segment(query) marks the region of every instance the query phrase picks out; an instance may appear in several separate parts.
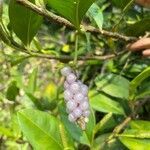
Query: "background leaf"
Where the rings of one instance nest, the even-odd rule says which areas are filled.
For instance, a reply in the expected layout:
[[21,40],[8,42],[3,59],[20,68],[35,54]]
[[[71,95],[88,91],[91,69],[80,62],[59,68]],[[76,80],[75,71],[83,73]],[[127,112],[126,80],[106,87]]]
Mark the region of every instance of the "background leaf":
[[66,112],[64,107],[63,106],[59,106],[59,108],[61,119],[65,127],[68,132],[72,137],[73,138],[77,141],[83,144],[90,146],[92,141],[92,137],[93,131],[95,124],[95,119],[93,113],[91,113],[88,124],[87,123],[87,127],[85,131],[82,131],[80,127],[79,127],[75,124],[70,122],[68,119],[68,114]]
[[48,5],[52,7],[55,10],[61,15],[65,17],[67,19],[74,25],[78,28],[79,28],[80,23],[82,19],[86,12],[95,0],[64,0],[66,1],[58,0],[46,0],[48,1]]
[[19,88],[17,86],[16,81],[12,81],[9,85],[9,86],[6,93],[6,98],[9,100],[13,101],[17,98],[16,97],[19,93]]
[[137,88],[142,82],[143,81],[147,78],[150,77],[150,67],[148,67],[143,71],[130,82],[130,98],[131,100],[135,98],[133,97],[135,97],[137,93],[136,92]]
[[95,83],[99,90],[100,90],[110,95],[115,97],[128,99],[129,93],[129,81],[123,77],[118,75],[112,74],[106,74],[104,75],[100,76],[102,75],[100,75],[96,77],[95,82]]
[[150,31],[150,27],[149,29],[150,25],[150,19],[149,18],[145,18],[139,21],[134,24],[127,26],[126,30],[125,28],[125,33],[130,36],[140,36],[144,35],[146,31]]
[[[38,15],[32,11],[26,8],[25,7],[18,4],[17,4],[16,0],[10,0],[9,7],[9,14],[10,24],[12,28],[15,33],[19,38],[25,45],[29,45],[33,38],[36,34],[39,28],[42,23],[42,17]],[[33,3],[35,3],[35,0],[29,0]]]
[[45,149],[50,149],[59,150],[63,149],[63,147],[60,136],[59,129],[59,123],[60,123],[56,118],[52,116],[47,113],[36,110],[26,109],[18,112],[18,118],[20,127],[24,134],[36,150]]
[[92,96],[90,96],[90,103],[92,107],[93,108],[98,111],[105,112],[111,112],[117,114],[124,114],[124,111],[122,107],[118,102],[114,101],[108,97],[102,94],[98,94],[98,93]]
[[26,90],[28,93],[32,93],[35,92],[37,84],[37,77],[38,69],[36,68],[34,69],[33,70],[31,74],[30,73],[28,85],[26,89]]
[[150,150],[150,140],[146,139],[138,139],[125,137],[121,137],[119,138],[124,145],[131,150]]
[[90,16],[94,19],[96,23],[100,30],[102,30],[103,22],[103,15],[102,11],[99,6],[95,3],[93,4],[92,5],[88,11]]

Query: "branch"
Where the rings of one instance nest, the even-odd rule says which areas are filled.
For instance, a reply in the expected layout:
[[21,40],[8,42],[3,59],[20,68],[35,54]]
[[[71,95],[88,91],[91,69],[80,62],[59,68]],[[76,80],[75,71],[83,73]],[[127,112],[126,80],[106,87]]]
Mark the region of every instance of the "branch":
[[[61,61],[70,61],[74,59],[74,57],[66,55],[56,56],[47,55],[38,53],[35,53],[31,54],[31,57],[37,57],[49,59],[53,59]],[[98,56],[78,56],[77,60],[81,60],[85,61],[92,60],[105,60],[114,58],[119,55],[121,54],[116,55],[114,54],[108,54],[110,55]]]
[[[27,8],[28,8],[40,15],[46,18],[51,21],[53,20],[54,21],[59,24],[64,25],[70,28],[75,28],[69,21],[61,17],[54,14],[47,10],[36,5],[32,3],[27,0],[16,0],[18,3],[26,7]],[[112,32],[104,30],[100,30],[92,26],[82,25],[81,24],[81,28],[87,31],[95,34],[99,34],[109,37],[120,39],[126,41],[131,41],[129,42],[136,40],[137,38],[135,37],[131,37],[125,36],[115,32]]]

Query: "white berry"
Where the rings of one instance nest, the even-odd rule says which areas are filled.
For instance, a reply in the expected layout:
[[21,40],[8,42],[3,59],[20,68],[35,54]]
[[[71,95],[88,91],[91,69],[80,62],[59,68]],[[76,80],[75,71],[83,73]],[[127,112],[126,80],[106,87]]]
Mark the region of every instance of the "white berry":
[[64,93],[64,99],[68,101],[68,100],[72,99],[73,95],[70,91],[71,90],[65,90]]
[[73,111],[77,106],[77,103],[75,101],[71,100],[70,99],[67,103],[67,107],[69,111]]
[[83,110],[87,110],[89,107],[89,103],[87,101],[83,101],[85,102],[80,103],[80,108]]
[[76,102],[80,103],[82,100],[83,102],[84,96],[82,93],[78,93],[76,94],[75,94],[73,98]]
[[69,84],[66,80],[64,83],[64,88],[67,89],[69,88]]
[[83,95],[87,95],[88,93],[88,87],[86,85],[82,85],[81,87],[81,91]]
[[71,92],[76,93],[79,91],[80,91],[80,85],[76,82],[75,82],[71,84],[70,87]]
[[82,113],[82,111],[79,107],[73,110],[73,112],[74,116],[77,118],[81,117]]
[[90,111],[88,110],[87,110],[83,112],[83,116],[88,117],[90,115]]
[[68,83],[72,83],[76,81],[77,78],[75,74],[71,73],[66,77],[66,79]]
[[70,115],[69,113],[68,120],[71,122],[75,122],[76,121],[76,117],[71,113]]
[[65,68],[61,69],[61,74],[64,76],[68,76],[72,71],[70,67],[63,67]]

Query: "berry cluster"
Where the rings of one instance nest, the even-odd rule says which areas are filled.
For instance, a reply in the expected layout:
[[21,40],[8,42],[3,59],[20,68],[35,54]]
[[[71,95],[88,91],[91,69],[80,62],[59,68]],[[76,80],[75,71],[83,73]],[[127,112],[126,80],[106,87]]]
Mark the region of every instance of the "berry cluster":
[[64,93],[64,97],[66,105],[66,110],[69,115],[68,116],[69,121],[72,122],[77,122],[80,126],[84,126],[81,128],[85,128],[85,125],[88,120],[88,117],[90,113],[89,107],[88,96],[88,87],[81,82],[78,78],[77,76],[70,67],[65,67],[61,70],[61,74],[66,77],[66,79],[64,83],[64,87],[65,89]]

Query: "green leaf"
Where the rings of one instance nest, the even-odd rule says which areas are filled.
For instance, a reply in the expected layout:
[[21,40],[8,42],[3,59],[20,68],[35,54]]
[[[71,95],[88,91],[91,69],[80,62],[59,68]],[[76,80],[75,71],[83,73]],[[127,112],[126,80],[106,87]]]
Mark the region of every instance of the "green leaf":
[[110,139],[109,142],[106,142],[107,139],[108,141],[108,139],[111,134],[112,133],[106,133],[108,134],[103,134],[97,137],[94,141],[93,145],[92,150],[125,150],[124,146],[121,144],[119,140],[116,140],[114,137],[111,141]]
[[102,94],[98,94],[98,93],[94,95],[95,96],[90,97],[90,103],[92,107],[93,108],[98,111],[103,112],[112,112],[112,113],[124,115],[124,111],[122,107],[118,102],[114,101],[108,97]]
[[131,129],[127,129],[124,131],[125,132],[116,136],[122,137],[126,137],[139,138],[143,138],[141,139],[146,138],[150,138],[150,129],[149,131],[147,130],[143,130]]
[[69,20],[72,24],[78,28],[79,28],[80,24],[81,21],[83,17],[89,8],[93,3],[96,0],[63,0],[65,1],[59,0],[47,0],[49,6],[50,6],[55,10],[61,15],[65,18]]
[[92,4],[92,5],[88,11],[90,16],[94,19],[96,23],[100,30],[102,30],[103,22],[103,15],[102,11],[97,4],[93,3],[95,4]]
[[[17,4],[16,0],[10,0],[9,7],[9,14],[10,24],[12,28],[15,33],[19,38],[25,45],[29,45],[33,38],[36,34],[39,28],[42,23],[42,17],[38,15],[34,12],[25,7],[18,4]],[[33,3],[35,3],[35,0],[29,0]]]
[[150,83],[150,77],[148,78],[145,80],[143,81],[145,82],[142,82],[142,85],[141,83],[138,89],[138,92],[135,98],[136,99],[144,98],[145,97],[150,96],[150,85],[149,87]]
[[92,150],[100,150],[102,146],[102,144],[103,146],[106,140],[110,135],[110,133],[106,133],[108,134],[104,134],[99,136],[94,140]]
[[32,93],[35,92],[37,83],[37,77],[38,69],[36,68],[34,69],[33,70],[31,74],[30,73],[28,85],[26,89],[26,90],[28,93]]
[[8,128],[1,126],[0,127],[0,133],[1,137],[3,134],[3,136],[12,137],[14,136],[12,131]]
[[113,114],[111,113],[109,113],[105,115],[96,125],[94,129],[94,135],[106,125],[111,119]]
[[149,32],[150,30],[150,18],[145,18],[139,21],[134,24],[130,25],[127,26],[125,30],[125,33],[130,36],[140,36],[144,35],[146,31]]
[[72,138],[81,143],[86,145],[90,146],[90,145],[92,141],[92,139],[93,135],[92,137],[94,127],[95,125],[95,119],[93,113],[91,113],[89,121],[87,125],[87,127],[85,131],[82,131],[80,127],[79,127],[75,124],[70,122],[68,119],[68,115],[65,110],[65,107],[62,106],[62,103],[59,107],[59,111],[60,113],[61,119],[65,127],[68,132],[72,137]]
[[96,123],[95,118],[94,112],[92,110],[91,108],[91,113],[89,117],[89,123],[88,121],[87,126],[85,132],[90,142],[91,145],[94,137],[93,134],[95,133],[93,133],[95,126]]
[[118,75],[112,74],[105,74],[101,76],[100,74],[98,77],[96,77],[95,81],[96,85],[98,88],[100,90],[110,95],[115,97],[128,99],[129,93],[129,81],[123,77]]
[[130,86],[130,100],[133,100],[137,93],[136,92],[137,88],[142,82],[143,81],[147,78],[150,77],[150,67],[147,68],[136,77],[131,81]]
[[16,81],[12,81],[9,86],[6,93],[6,98],[9,100],[13,101],[17,98],[16,97],[19,93],[19,87],[18,89]]
[[63,149],[63,145],[60,136],[61,138],[59,131],[59,123],[60,123],[56,118],[52,116],[47,113],[36,110],[26,109],[18,112],[18,119],[20,127],[22,131],[32,145],[34,149],[38,150],[45,149],[45,150],[48,149],[59,150]]
[[133,129],[142,130],[146,130],[150,131],[150,121],[137,120],[135,121],[131,121],[130,123],[130,127]]
[[148,139],[138,139],[125,137],[121,137],[119,138],[120,140],[128,149],[133,150],[150,150],[150,140]]

